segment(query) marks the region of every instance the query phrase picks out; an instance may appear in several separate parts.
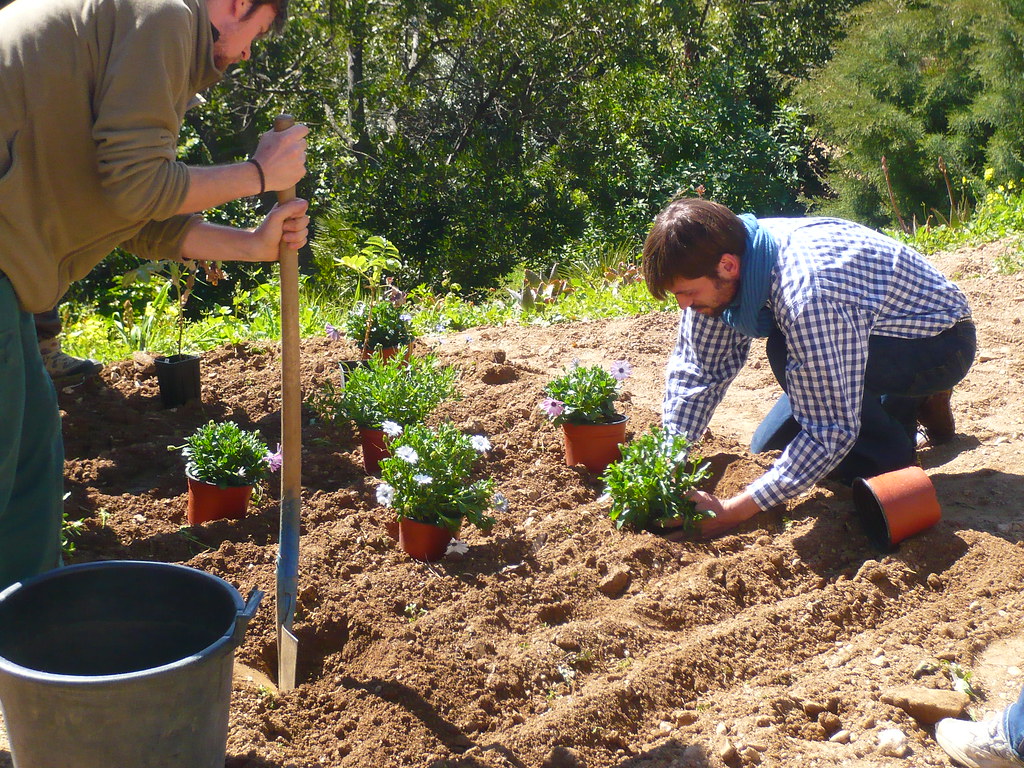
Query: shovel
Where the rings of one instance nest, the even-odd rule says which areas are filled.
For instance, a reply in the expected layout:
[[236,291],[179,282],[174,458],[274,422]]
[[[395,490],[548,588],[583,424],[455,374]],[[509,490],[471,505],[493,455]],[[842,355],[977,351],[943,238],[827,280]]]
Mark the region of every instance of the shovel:
[[[298,641],[292,630],[297,600],[297,587],[301,498],[301,419],[298,266],[298,252],[282,244],[279,251],[280,275],[282,354],[282,456],[279,549],[276,564],[277,592],[276,596],[279,663],[278,668],[278,689],[284,692],[295,688]],[[291,115],[279,115],[274,122],[275,131],[285,131],[295,123]],[[277,192],[278,202],[287,202],[297,197],[293,187]]]

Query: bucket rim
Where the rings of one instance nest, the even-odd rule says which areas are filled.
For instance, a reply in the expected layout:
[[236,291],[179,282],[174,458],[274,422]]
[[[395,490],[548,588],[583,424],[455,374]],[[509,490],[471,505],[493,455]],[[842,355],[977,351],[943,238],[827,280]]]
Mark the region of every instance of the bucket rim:
[[220,577],[197,568],[180,564],[155,561],[123,560],[105,560],[59,567],[15,583],[0,592],[0,605],[15,594],[40,582],[65,578],[67,574],[93,570],[108,570],[112,568],[155,568],[198,574],[211,580],[230,596],[235,606],[234,619],[223,635],[203,649],[169,663],[137,671],[107,675],[72,675],[47,672],[18,664],[0,655],[0,672],[42,683],[58,684],[93,685],[99,686],[117,682],[146,679],[159,676],[194,663],[198,659],[217,655],[227,649],[232,651],[237,644],[235,640],[236,627],[246,605],[241,595],[235,587]]

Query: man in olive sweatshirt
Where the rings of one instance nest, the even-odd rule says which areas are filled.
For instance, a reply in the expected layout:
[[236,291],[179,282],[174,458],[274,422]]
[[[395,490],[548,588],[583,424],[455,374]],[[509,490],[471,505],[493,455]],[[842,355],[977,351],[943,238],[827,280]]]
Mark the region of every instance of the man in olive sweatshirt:
[[282,242],[296,249],[307,241],[306,201],[277,206],[251,231],[207,223],[197,213],[238,198],[293,186],[305,173],[306,126],[263,135],[251,160],[221,166],[195,167],[176,161],[178,137],[185,113],[200,91],[218,81],[229,66],[248,59],[253,41],[284,25],[287,0],[14,0],[0,10],[0,588],[59,565],[63,486],[63,447],[55,392],[40,356],[32,315],[53,308],[73,280],[81,278],[117,245],[148,259],[275,261]]

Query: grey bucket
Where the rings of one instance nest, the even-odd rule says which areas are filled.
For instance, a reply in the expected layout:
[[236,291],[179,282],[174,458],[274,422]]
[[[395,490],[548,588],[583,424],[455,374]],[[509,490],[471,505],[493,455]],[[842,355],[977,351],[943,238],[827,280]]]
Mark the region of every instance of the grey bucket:
[[181,565],[135,561],[108,561],[63,567],[14,585],[0,593],[0,702],[8,731],[15,768],[224,768],[234,653],[263,594],[255,589],[244,603],[236,588],[216,576]]

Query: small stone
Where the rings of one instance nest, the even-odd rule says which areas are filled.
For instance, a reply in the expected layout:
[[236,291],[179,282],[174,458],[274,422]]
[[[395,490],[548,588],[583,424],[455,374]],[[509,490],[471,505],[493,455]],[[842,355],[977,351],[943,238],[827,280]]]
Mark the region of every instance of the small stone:
[[842,724],[839,717],[833,713],[827,711],[821,713],[818,718],[818,722],[824,729],[827,734],[831,734],[839,730],[840,730]]
[[906,735],[899,729],[891,728],[883,730],[878,733],[878,750],[883,755],[901,758],[908,754],[909,748]]
[[927,725],[931,725],[946,717],[959,717],[970,702],[969,696],[962,692],[911,687],[909,686],[888,691],[881,696],[881,701],[904,710],[920,723]]
[[698,716],[696,712],[687,710],[677,710],[672,713],[672,717],[676,725],[680,727],[692,724],[698,720]]
[[617,569],[607,575],[599,584],[600,591],[607,596],[613,598],[618,597],[627,587],[631,578],[628,570],[622,569]]
[[942,579],[936,573],[930,573],[927,578],[927,583],[930,588],[935,591],[941,591],[944,585]]
[[939,668],[936,664],[928,660],[922,660],[915,668],[912,673],[912,677],[915,679],[919,679],[924,676],[937,672]]
[[772,723],[771,717],[767,715],[760,715],[755,719],[755,724],[759,727],[769,727]]
[[846,744],[850,742],[851,738],[851,732],[845,729],[841,729],[830,736],[828,741],[835,743]]
[[659,722],[658,726],[658,730],[665,732],[671,732],[674,728],[674,724],[668,721],[664,720]]
[[548,753],[540,768],[582,768],[584,764],[581,760],[578,752],[574,749],[561,746],[556,746]]
[[810,700],[805,700],[802,705],[802,710],[809,718],[816,719],[820,713],[826,710],[826,706],[821,702]]
[[720,759],[724,762],[728,763],[736,759],[738,755],[736,748],[729,739],[724,739],[719,746],[718,752]]
[[748,746],[742,750],[741,755],[744,761],[750,764],[759,764],[762,758],[760,752],[750,746]]

